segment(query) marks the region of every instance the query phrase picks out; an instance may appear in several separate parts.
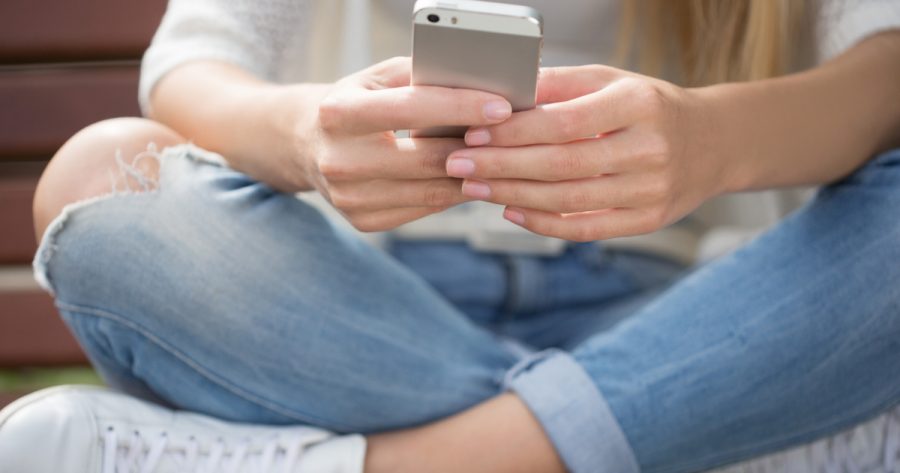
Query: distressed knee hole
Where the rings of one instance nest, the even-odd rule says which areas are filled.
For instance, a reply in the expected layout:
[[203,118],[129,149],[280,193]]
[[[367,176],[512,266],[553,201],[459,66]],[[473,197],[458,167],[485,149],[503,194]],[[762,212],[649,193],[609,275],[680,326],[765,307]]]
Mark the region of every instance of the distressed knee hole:
[[151,142],[147,144],[147,149],[139,153],[129,160],[124,159],[122,149],[117,149],[115,156],[116,170],[109,170],[110,188],[110,193],[114,195],[119,193],[142,192],[154,191],[159,189],[159,173],[162,159],[155,143]]

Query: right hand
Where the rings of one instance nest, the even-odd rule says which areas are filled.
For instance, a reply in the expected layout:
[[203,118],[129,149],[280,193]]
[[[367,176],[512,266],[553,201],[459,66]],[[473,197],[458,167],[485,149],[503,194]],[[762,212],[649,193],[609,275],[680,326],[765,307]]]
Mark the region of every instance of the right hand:
[[317,189],[357,229],[363,231],[385,231],[472,199],[461,194],[462,180],[448,177],[445,164],[447,158],[453,151],[466,147],[462,139],[440,138],[396,138],[393,130],[412,130],[440,126],[483,126],[501,123],[511,116],[511,105],[500,96],[478,91],[427,86],[410,86],[411,62],[409,58],[393,58],[342,79],[334,85],[319,103],[316,118],[297,124],[298,143],[304,160],[301,164],[306,181]]

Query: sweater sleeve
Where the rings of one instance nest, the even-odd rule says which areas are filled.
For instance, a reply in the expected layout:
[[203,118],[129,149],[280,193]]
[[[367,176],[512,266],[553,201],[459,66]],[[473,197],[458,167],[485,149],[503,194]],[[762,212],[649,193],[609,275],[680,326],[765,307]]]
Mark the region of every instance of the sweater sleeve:
[[839,55],[864,39],[881,32],[894,29],[900,29],[900,1],[896,0],[820,0],[818,20],[816,26],[817,48],[819,62],[823,62]]
[[298,37],[308,28],[312,0],[170,0],[165,14],[149,48],[142,59],[139,90],[139,101],[145,116],[149,111],[149,98],[154,87],[165,74],[184,63],[197,60],[220,60],[236,65],[263,79],[276,80],[284,61],[300,59],[285,57]]

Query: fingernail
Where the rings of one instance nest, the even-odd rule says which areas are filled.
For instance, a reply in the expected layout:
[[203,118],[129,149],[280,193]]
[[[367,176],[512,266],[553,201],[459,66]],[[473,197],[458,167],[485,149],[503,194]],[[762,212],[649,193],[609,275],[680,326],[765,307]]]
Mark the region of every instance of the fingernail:
[[467,177],[473,175],[475,170],[475,163],[470,159],[463,157],[454,157],[449,159],[447,163],[446,170],[449,176],[454,177]]
[[518,225],[524,225],[525,221],[525,217],[523,213],[517,210],[511,208],[507,208],[504,212],[504,218]]
[[491,137],[489,131],[483,128],[479,128],[475,129],[472,129],[467,132],[465,137],[465,141],[468,146],[482,146],[486,145],[491,142]]
[[462,192],[464,195],[478,199],[486,199],[490,197],[491,193],[490,187],[486,184],[482,182],[468,180],[463,183]]
[[485,104],[483,108],[483,113],[486,118],[490,120],[504,120],[510,117],[512,112],[511,105],[505,101],[492,101]]

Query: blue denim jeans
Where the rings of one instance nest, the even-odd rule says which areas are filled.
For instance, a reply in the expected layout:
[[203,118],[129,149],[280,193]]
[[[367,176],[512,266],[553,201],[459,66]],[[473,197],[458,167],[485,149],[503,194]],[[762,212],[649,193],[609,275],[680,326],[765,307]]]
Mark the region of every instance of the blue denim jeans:
[[54,293],[60,312],[110,385],[178,407],[236,421],[275,424],[309,424],[341,432],[369,433],[418,425],[453,414],[507,390],[515,391],[536,415],[569,469],[576,472],[684,472],[701,470],[809,441],[871,418],[900,401],[900,151],[883,154],[847,178],[821,190],[813,202],[740,250],[688,273],[669,261],[590,244],[573,246],[556,258],[482,254],[456,243],[393,241],[386,253],[337,228],[310,205],[206,159],[210,154],[186,145],[165,150],[157,191],[117,194],[70,206],[49,228],[35,261],[37,277]]

